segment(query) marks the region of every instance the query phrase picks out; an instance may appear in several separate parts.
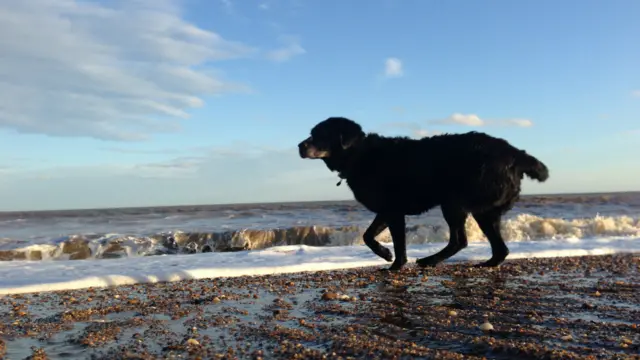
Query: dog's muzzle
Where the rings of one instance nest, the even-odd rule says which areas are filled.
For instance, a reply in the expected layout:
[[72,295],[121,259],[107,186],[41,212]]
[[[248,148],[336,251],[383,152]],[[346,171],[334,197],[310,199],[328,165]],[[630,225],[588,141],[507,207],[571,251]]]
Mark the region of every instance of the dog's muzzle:
[[308,157],[309,145],[309,138],[308,138],[298,144],[299,152],[300,157],[303,158],[303,159]]
[[298,144],[299,152],[301,158],[316,159],[324,158],[328,157],[329,153],[328,151],[318,149],[312,142],[312,137],[310,137]]

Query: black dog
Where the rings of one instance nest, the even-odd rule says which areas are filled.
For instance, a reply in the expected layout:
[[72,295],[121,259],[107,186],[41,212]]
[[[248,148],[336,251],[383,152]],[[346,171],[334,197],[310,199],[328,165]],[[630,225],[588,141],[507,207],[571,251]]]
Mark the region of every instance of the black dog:
[[406,263],[405,215],[417,215],[439,205],[450,230],[449,244],[436,254],[417,260],[418,265],[423,267],[435,265],[452,256],[467,246],[465,224],[468,214],[472,214],[491,245],[493,257],[477,266],[499,266],[510,253],[500,233],[501,216],[513,207],[519,197],[523,174],[542,183],[549,177],[547,166],[524,151],[514,147],[504,140],[477,132],[441,135],[416,140],[404,137],[385,137],[373,133],[365,134],[360,125],[353,121],[342,117],[331,117],[317,124],[311,131],[311,136],[298,145],[301,158],[322,159],[331,171],[337,171],[340,178],[346,180],[357,201],[377,215],[363,236],[364,242],[375,253],[389,262],[393,260],[391,252],[374,238],[389,226],[396,259],[388,270],[400,270]]

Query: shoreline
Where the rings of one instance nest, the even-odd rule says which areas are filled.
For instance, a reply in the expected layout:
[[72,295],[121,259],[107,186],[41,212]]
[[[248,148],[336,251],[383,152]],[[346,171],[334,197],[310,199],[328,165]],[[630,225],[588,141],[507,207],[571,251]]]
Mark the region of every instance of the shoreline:
[[[184,358],[231,358],[246,359],[269,358],[436,358],[440,359],[521,358],[583,359],[588,358],[640,359],[640,253],[614,255],[507,260],[499,269],[474,269],[466,261],[422,270],[412,264],[398,273],[382,273],[375,267],[328,271],[193,280],[26,294],[5,295],[0,299],[0,355],[9,359],[57,357],[127,359]],[[481,330],[486,315],[493,329]]]
[[[78,290],[83,288],[158,282],[202,279],[224,277],[269,275],[310,271],[341,270],[371,266],[389,266],[387,262],[373,254],[366,245],[334,246],[283,245],[260,250],[147,256],[100,259],[48,261],[0,261],[0,295],[62,290]],[[622,253],[640,253],[640,238],[621,237],[605,239],[598,238],[566,241],[555,240],[514,242],[510,244],[510,260],[534,258],[599,255]],[[484,261],[492,255],[489,243],[474,241],[465,249],[443,263],[452,264],[468,261]],[[415,260],[435,253],[443,247],[443,243],[436,242],[407,246],[407,253],[410,264],[414,264]],[[392,243],[383,243],[388,247],[392,247]]]

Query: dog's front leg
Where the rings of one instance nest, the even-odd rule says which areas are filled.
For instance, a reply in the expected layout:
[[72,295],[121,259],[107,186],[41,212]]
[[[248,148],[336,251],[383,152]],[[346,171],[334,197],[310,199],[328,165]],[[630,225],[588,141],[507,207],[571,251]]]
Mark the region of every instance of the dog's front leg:
[[373,221],[367,229],[363,235],[363,239],[366,245],[377,255],[389,262],[393,261],[393,256],[388,248],[381,245],[375,238],[383,231],[388,227],[381,215],[376,215]]
[[386,217],[394,246],[395,260],[388,270],[393,271],[399,270],[407,263],[406,244],[406,228],[405,217],[402,213]]

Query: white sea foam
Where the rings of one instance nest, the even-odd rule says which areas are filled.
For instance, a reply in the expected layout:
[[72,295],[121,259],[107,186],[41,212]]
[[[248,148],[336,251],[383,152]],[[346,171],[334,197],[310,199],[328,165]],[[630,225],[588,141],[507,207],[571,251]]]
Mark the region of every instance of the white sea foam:
[[[111,233],[107,234],[81,234],[58,237],[43,243],[30,243],[24,240],[13,241],[4,238],[0,245],[0,259],[4,250],[4,259],[51,260],[68,260],[72,251],[65,248],[71,243],[79,240],[86,243],[87,253],[74,259],[94,258],[98,259],[118,257],[139,257],[157,254],[194,253],[202,252],[208,249],[219,249],[222,242],[228,241],[227,245],[235,248],[260,249],[289,244],[335,246],[362,245],[366,225],[338,227],[323,226],[257,230],[227,230],[226,234],[222,232],[200,232],[193,236],[180,231],[149,236]],[[640,237],[640,217],[623,215],[568,219],[538,216],[524,213],[502,221],[502,232],[507,242],[573,239],[584,239],[596,237]],[[407,243],[412,244],[445,243],[449,236],[449,229],[444,220],[431,218],[428,224],[421,224],[415,220],[407,226]],[[487,241],[474,219],[469,217],[466,226],[469,242]],[[391,242],[390,233],[386,230],[377,237],[380,242]],[[173,239],[181,235],[183,240],[176,243]],[[326,235],[326,240],[322,240],[322,235]],[[13,254],[5,254],[12,249]]]
[[[188,255],[155,256],[106,260],[16,261],[0,262],[0,294],[10,294],[87,288],[140,283],[221,277],[270,274],[338,269],[387,264],[364,246],[318,247],[296,245],[273,247],[265,250],[224,253],[207,253]],[[543,257],[598,255],[628,252],[640,252],[640,237],[625,237],[569,238],[544,241],[523,241],[510,243],[511,254],[508,259]],[[483,260],[490,257],[490,248],[486,242],[475,242],[449,260]],[[429,243],[409,246],[408,253],[411,262],[417,258],[429,255],[441,249],[443,244]],[[591,226],[592,231],[602,231],[600,226]]]
[[[502,222],[501,231],[505,239],[510,242],[537,240],[622,236],[640,237],[640,217],[623,215],[619,216],[603,216],[597,215],[592,218],[565,219],[561,218],[545,217],[524,213]],[[443,220],[439,226],[424,226],[420,225],[409,227],[407,234],[408,243],[417,244],[439,242],[447,242],[449,235],[448,227]],[[466,231],[469,242],[482,241],[487,241],[473,217],[469,217],[466,223]],[[350,245],[363,243],[362,236],[363,230],[356,236],[349,233],[335,233],[333,245]],[[384,241],[390,241],[390,234],[388,229],[379,235],[378,239]]]

